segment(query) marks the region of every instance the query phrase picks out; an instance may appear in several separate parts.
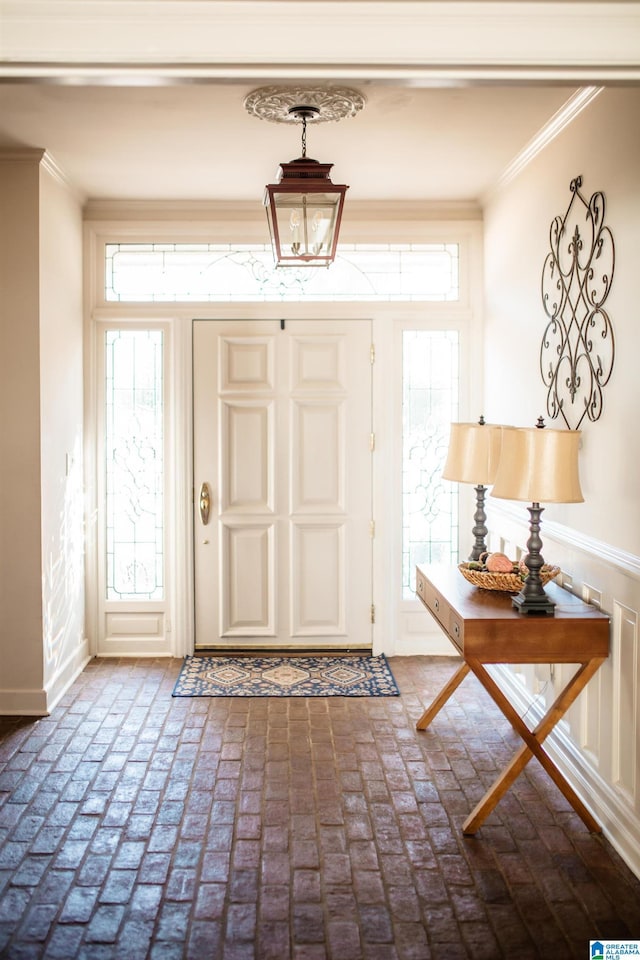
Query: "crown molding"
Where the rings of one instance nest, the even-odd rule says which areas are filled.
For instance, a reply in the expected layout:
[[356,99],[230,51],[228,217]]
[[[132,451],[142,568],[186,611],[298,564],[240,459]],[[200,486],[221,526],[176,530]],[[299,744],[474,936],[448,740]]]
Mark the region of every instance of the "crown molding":
[[483,207],[495,195],[501,191],[521,173],[536,157],[546,149],[555,138],[568,128],[580,113],[586,108],[602,93],[605,88],[601,87],[590,86],[579,90],[569,98],[565,104],[556,113],[512,160],[502,173],[490,190],[486,192],[482,199]]
[[45,172],[72,194],[80,204],[85,203],[86,197],[71,181],[52,155],[42,148],[21,148],[0,149],[0,162],[20,162],[31,163],[39,166],[41,170]]
[[[89,199],[84,207],[83,218],[86,222],[160,222],[241,223],[250,224],[256,221],[263,225],[264,209],[260,201],[173,201]],[[448,202],[426,201],[413,202],[379,201],[349,201],[349,221],[356,224],[369,223],[410,223],[478,221],[482,220],[482,211],[479,205],[469,202]]]
[[33,148],[21,147],[19,148],[4,148],[0,149],[0,161],[19,162],[27,162],[39,164],[44,158],[46,151],[41,148]]
[[53,179],[67,190],[81,205],[85,202],[87,198],[85,193],[78,188],[69,178],[63,169],[49,152],[44,151],[41,162],[41,169],[50,175]]

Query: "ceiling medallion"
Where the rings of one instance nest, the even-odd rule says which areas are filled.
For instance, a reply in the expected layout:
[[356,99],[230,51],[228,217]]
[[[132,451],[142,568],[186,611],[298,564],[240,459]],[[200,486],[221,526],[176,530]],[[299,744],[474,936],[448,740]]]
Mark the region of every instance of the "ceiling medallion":
[[271,87],[255,89],[244,101],[245,108],[254,117],[276,123],[298,123],[301,127],[301,156],[294,160],[280,163],[277,182],[266,184],[263,203],[266,211],[276,267],[328,267],[335,259],[347,185],[333,183],[329,175],[333,164],[320,162],[307,156],[307,124],[339,120],[354,116],[364,105],[364,98],[358,91],[343,87]]
[[317,113],[308,119],[314,123],[336,121],[355,116],[364,106],[366,98],[358,91],[349,87],[331,86],[314,87],[302,86],[270,86],[257,89],[248,94],[244,101],[245,108],[250,115],[272,122],[295,123],[298,119],[293,109],[301,104],[317,109]]

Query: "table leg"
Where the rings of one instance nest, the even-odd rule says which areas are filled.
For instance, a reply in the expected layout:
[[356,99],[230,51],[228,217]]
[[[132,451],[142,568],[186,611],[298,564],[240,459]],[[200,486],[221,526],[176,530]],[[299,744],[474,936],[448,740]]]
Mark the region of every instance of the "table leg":
[[421,730],[426,729],[432,720],[444,705],[463,680],[470,670],[469,665],[464,661],[457,671],[450,679],[419,719],[416,725],[416,729]]
[[562,717],[603,662],[605,658],[594,658],[581,664],[578,670],[534,729],[530,730],[480,662],[470,658],[469,666],[506,717],[525,742],[520,749],[464,823],[463,834],[474,834],[529,761],[534,754],[543,767],[591,832],[600,833],[602,829],[542,747],[542,742]]

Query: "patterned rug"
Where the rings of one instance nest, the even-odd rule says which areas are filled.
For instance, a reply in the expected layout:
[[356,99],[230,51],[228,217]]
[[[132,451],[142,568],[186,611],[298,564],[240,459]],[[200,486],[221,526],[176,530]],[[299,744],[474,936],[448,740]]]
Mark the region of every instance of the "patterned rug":
[[210,657],[186,657],[172,695],[176,697],[317,697],[334,696],[365,697],[399,696],[399,691],[386,659],[383,655],[378,657],[360,656],[243,657],[214,656]]

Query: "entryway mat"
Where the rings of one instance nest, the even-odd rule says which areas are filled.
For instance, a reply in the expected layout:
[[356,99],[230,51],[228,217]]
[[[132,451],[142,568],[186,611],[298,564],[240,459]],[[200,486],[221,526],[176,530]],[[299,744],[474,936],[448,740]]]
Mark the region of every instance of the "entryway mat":
[[227,656],[186,656],[173,691],[172,697],[327,697],[331,696],[366,697],[399,696],[399,691],[385,655],[373,656],[233,657]]

